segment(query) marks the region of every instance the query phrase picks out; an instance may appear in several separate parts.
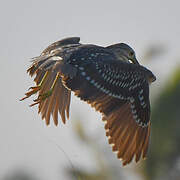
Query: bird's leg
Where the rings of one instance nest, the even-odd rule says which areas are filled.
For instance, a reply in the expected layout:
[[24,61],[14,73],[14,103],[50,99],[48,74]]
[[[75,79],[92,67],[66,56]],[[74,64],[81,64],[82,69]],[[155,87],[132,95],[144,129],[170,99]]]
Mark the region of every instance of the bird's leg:
[[53,82],[52,86],[51,86],[50,90],[42,94],[40,94],[38,98],[42,99],[43,100],[50,96],[51,96],[52,93],[56,84],[59,77],[59,73],[57,73],[57,74],[54,81]]
[[[33,90],[31,91],[34,91],[36,93],[39,91],[44,83],[49,72],[47,70],[43,77],[41,81],[37,86],[32,87],[28,88]],[[34,94],[34,93],[33,92],[33,94]]]
[[48,74],[48,70],[44,75],[41,81],[37,86],[31,87],[28,89],[31,90],[24,94],[27,95],[23,98],[19,100],[21,101],[25,99],[38,92],[41,88],[45,81]]
[[58,79],[60,76],[59,71],[56,76],[50,89],[49,91],[48,89],[48,91],[44,93],[39,95],[37,99],[34,100],[35,103],[34,103],[29,106],[33,106],[37,104],[38,104],[43,101],[50,96],[51,96],[53,91]]

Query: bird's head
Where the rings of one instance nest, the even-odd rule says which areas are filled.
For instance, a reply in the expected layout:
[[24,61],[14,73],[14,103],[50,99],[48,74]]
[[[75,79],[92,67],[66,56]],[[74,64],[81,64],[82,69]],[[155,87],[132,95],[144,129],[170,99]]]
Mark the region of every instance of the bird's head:
[[136,58],[135,52],[134,51],[131,47],[124,43],[120,43],[112,45],[111,45],[107,47],[106,48],[110,49],[115,55],[119,60],[123,60],[127,62],[130,62],[134,64],[139,64],[139,63]]

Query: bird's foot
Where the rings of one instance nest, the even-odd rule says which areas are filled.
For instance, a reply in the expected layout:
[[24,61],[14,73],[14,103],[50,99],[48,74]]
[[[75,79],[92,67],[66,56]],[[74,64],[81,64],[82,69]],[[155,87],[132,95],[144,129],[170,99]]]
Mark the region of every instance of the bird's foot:
[[44,93],[39,95],[37,99],[35,99],[33,104],[30,105],[30,107],[34,106],[34,105],[38,104],[46,99],[52,95],[53,89],[50,89],[50,90]]
[[30,87],[28,92],[24,94],[27,95],[21,99],[19,100],[22,101],[27,98],[28,98],[32,95],[37,93],[41,88],[41,87],[40,85],[33,87]]
[[27,90],[30,90],[26,93],[25,94],[26,96],[19,100],[21,101],[25,99],[30,97],[31,95],[35,94],[41,90],[42,86],[46,80],[47,76],[49,72],[48,71],[46,72],[45,73],[41,81],[37,86],[31,87]]

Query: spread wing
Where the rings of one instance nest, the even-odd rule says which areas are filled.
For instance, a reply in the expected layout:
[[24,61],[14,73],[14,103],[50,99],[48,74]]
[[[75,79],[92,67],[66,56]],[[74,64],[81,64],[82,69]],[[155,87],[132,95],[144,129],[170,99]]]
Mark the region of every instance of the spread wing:
[[101,52],[93,51],[93,48],[88,50],[85,48],[83,55],[76,53],[72,56],[72,62],[70,59],[70,64],[78,69],[75,77],[71,78],[64,76],[62,80],[65,86],[75,92],[75,95],[88,103],[98,111],[103,114],[103,120],[105,123],[106,134],[109,139],[109,143],[113,145],[113,151],[118,151],[118,158],[122,158],[124,166],[125,165],[131,162],[134,156],[136,156],[135,162],[139,161],[141,155],[145,158],[146,156],[149,142],[150,128],[150,122],[149,124],[150,116],[149,91],[149,85],[145,76],[145,71],[143,67],[130,64],[115,60],[111,54],[104,52],[104,54]]
[[[58,112],[59,112],[64,123],[66,119],[69,115],[69,111],[71,91],[74,91],[75,95],[88,103],[103,115],[103,121],[107,122],[105,123],[106,134],[109,139],[109,143],[113,145],[113,151],[118,151],[118,158],[122,159],[124,165],[131,162],[134,156],[137,163],[141,156],[146,157],[149,142],[150,128],[150,121],[149,85],[145,74],[147,70],[141,66],[123,62],[117,60],[109,50],[101,47],[90,45],[85,45],[72,52],[65,61],[61,55],[64,55],[58,45],[58,47],[55,52],[51,45],[48,51],[48,47],[43,54],[35,59],[32,65],[28,70],[30,75],[36,75],[34,80],[38,86],[37,86],[27,93],[25,98],[30,96],[36,92],[38,92],[39,96],[35,103],[39,103],[39,112],[48,125],[52,114],[54,122],[57,126],[58,120]],[[42,100],[40,96],[47,92],[52,87],[54,87],[51,96]],[[69,51],[67,48],[67,54]],[[39,89],[39,83],[41,86]]]
[[[68,67],[70,66],[61,66],[62,62],[61,53],[64,51],[60,48],[65,45],[78,44],[80,39],[81,38],[75,37],[71,38],[67,38],[60,41],[58,41],[52,44],[45,49],[39,57],[33,58],[32,64],[31,67],[26,71],[28,72],[30,76],[35,76],[34,80],[37,86],[30,88],[31,90],[27,92],[25,97],[20,100],[23,100],[36,93],[40,94],[39,95],[39,96],[49,91],[49,90],[52,86],[55,79],[57,75],[57,72],[61,70],[63,72],[69,76],[73,76],[75,72],[75,69],[71,68]],[[66,117],[69,118],[69,110],[70,106],[71,94],[70,90],[64,87],[61,81],[61,78],[59,77],[54,87],[54,90],[52,91],[52,95],[44,100],[37,101],[33,104],[31,105],[39,104],[38,107],[39,111],[37,112],[40,113],[42,117],[42,119],[45,119],[47,126],[50,122],[50,116],[52,116],[55,124],[56,126],[58,123],[58,115],[59,113],[61,117],[64,124],[66,121]]]

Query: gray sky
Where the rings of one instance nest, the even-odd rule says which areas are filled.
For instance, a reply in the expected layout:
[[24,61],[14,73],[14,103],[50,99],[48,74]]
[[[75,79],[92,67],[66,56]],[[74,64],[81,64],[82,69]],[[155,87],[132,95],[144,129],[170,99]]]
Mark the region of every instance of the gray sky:
[[[57,143],[67,153],[74,165],[86,164],[87,167],[93,168],[95,165],[88,150],[77,141],[72,132],[72,128],[73,114],[80,114],[90,134],[98,134],[98,141],[106,142],[106,147],[111,149],[107,144],[107,140],[103,129],[104,125],[100,119],[100,115],[94,112],[89,106],[84,103],[80,102],[77,98],[73,98],[70,121],[65,126],[61,124],[56,129],[53,125],[47,128],[37,113],[37,108],[29,108],[28,105],[32,102],[32,98],[22,103],[18,101],[24,94],[28,87],[33,85],[32,80],[26,73],[30,58],[39,55],[42,50],[51,43],[65,37],[72,36],[80,36],[83,43],[92,43],[100,45],[108,45],[112,43],[125,42],[131,45],[135,50],[137,54],[137,58],[142,56],[147,47],[152,44],[164,44],[169,50],[165,57],[163,56],[161,61],[154,61],[150,64],[146,64],[159,78],[155,86],[163,80],[160,75],[166,75],[179,62],[180,22],[179,24],[180,14],[179,8],[180,4],[178,0],[170,1],[159,1],[155,0],[147,1],[142,0],[136,1],[99,1],[95,0],[87,1],[83,0],[70,1],[66,0],[44,1],[33,1],[18,0],[14,1],[6,0],[7,1],[0,0],[0,47],[1,51],[0,56],[0,80],[1,84],[0,97],[0,112],[1,116],[0,137],[0,178],[10,170],[21,167],[29,168],[40,177],[45,180],[63,178],[63,167],[70,165],[62,151],[57,148]],[[103,133],[99,137],[99,131]]]

